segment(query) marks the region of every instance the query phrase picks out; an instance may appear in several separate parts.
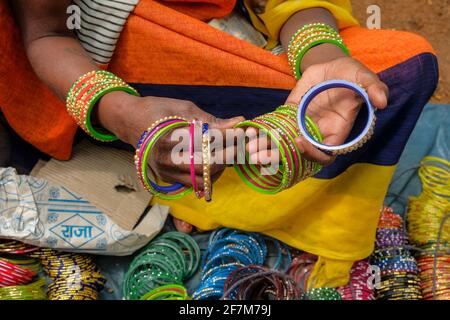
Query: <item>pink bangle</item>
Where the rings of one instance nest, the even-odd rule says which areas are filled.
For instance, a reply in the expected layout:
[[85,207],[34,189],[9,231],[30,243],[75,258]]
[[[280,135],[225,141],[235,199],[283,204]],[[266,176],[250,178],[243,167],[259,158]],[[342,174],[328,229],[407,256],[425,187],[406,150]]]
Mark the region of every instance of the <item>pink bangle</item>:
[[198,187],[196,179],[195,166],[195,132],[197,120],[195,119],[190,123],[189,130],[189,134],[190,138],[189,145],[190,169],[190,172],[191,180],[194,192],[197,198],[199,199],[203,197],[203,193],[198,190]]

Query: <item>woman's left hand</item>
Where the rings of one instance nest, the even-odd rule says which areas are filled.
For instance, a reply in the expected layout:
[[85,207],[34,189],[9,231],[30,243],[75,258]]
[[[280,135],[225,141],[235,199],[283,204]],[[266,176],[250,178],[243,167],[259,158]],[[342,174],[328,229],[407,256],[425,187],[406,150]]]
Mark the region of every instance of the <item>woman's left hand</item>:
[[[312,65],[305,70],[300,81],[298,81],[296,86],[292,91],[286,103],[298,105],[302,96],[312,87],[324,81],[340,79],[360,84],[366,90],[373,105],[378,109],[383,109],[387,106],[388,96],[388,88],[378,77],[378,76],[358,61],[350,57],[342,57],[325,63],[317,64]],[[350,90],[337,88],[325,91],[316,97],[308,107],[307,113],[318,126],[324,139],[322,143],[330,145],[336,145],[344,143],[352,128],[362,102],[360,97]],[[319,150],[303,138],[300,137],[296,140],[300,151],[306,159],[317,162],[323,165],[327,165],[333,162],[335,158],[324,153]]]

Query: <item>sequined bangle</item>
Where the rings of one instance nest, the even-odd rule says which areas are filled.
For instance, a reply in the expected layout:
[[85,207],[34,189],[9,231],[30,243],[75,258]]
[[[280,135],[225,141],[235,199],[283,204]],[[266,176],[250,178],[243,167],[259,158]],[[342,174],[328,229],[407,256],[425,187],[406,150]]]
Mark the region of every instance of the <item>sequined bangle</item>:
[[[297,119],[300,131],[304,138],[317,148],[323,152],[330,155],[342,155],[357,150],[369,140],[373,134],[376,120],[375,111],[376,110],[372,105],[366,91],[358,85],[344,80],[331,80],[319,84],[310,89],[302,98],[298,110]],[[352,90],[362,98],[367,112],[367,120],[364,128],[355,138],[341,145],[331,146],[318,141],[312,136],[307,127],[307,121],[306,112],[309,105],[314,98],[322,92],[333,88],[344,88]]]
[[[123,295],[125,299],[130,300],[138,299],[145,300],[157,300],[166,299],[171,300],[177,298],[188,298],[184,289],[181,285],[183,281],[189,278],[196,273],[200,260],[200,249],[194,239],[190,236],[186,234],[174,231],[172,232],[164,233],[153,240],[145,247],[140,252],[131,263],[129,268],[124,277],[123,286]],[[172,293],[166,296],[160,293]]]
[[197,182],[196,174],[195,169],[195,156],[196,136],[197,138],[196,133],[198,133],[198,129],[202,129],[203,125],[201,121],[195,119],[190,123],[189,132],[190,139],[189,144],[189,150],[190,168],[190,172],[191,180],[194,192],[194,193],[198,199],[200,199],[204,196],[204,192],[200,190],[199,190]]
[[289,64],[297,80],[301,78],[301,73],[300,68],[302,59],[309,50],[314,47],[321,44],[328,43],[333,44],[339,47],[348,55],[351,55],[348,49],[344,44],[342,39],[339,34],[335,29],[328,25],[320,23],[306,25],[299,29],[292,37],[289,43],[287,55]]
[[203,171],[203,190],[205,201],[210,202],[212,199],[212,193],[211,168],[211,162],[210,164],[211,158],[210,137],[209,126],[207,123],[203,123],[202,132],[202,157],[203,161],[202,165]]
[[115,91],[124,91],[132,95],[138,96],[137,91],[131,87],[118,77],[108,71],[96,70],[87,73],[83,75],[73,84],[69,90],[66,101],[67,112],[72,116],[78,125],[87,133],[95,139],[106,142],[117,140],[116,136],[101,128],[96,128],[92,125],[91,118],[93,109],[99,100],[108,93]]

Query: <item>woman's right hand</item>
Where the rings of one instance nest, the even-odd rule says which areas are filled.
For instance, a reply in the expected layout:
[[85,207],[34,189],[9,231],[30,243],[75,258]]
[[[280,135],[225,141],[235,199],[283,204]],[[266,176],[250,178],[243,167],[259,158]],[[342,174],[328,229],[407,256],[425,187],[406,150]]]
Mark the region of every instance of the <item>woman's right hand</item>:
[[[135,146],[142,134],[151,124],[160,119],[169,116],[178,116],[190,121],[195,118],[209,124],[211,129],[220,129],[224,134],[226,129],[231,129],[238,123],[244,120],[243,116],[230,119],[219,119],[203,111],[190,101],[156,97],[136,97],[124,92],[118,92],[107,93],[101,100],[97,108],[96,120],[99,125],[112,132],[121,140]],[[169,134],[159,140],[152,153],[149,163],[156,176],[165,182],[170,183],[179,182],[186,185],[192,185],[189,164],[175,164],[170,157],[174,146],[180,142],[172,142]],[[218,178],[225,168],[225,164],[211,164],[211,175],[214,180]],[[198,163],[196,170],[197,185],[201,188],[203,184],[202,172],[202,166]],[[201,154],[196,154],[197,160]],[[184,150],[188,149],[187,145]]]

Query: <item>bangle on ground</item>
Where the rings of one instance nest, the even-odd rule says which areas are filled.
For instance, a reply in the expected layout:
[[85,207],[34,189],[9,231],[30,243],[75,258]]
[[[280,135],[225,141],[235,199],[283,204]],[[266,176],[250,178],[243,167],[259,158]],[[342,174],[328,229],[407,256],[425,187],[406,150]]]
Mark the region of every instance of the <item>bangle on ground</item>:
[[[303,97],[299,105],[297,119],[301,134],[304,138],[318,149],[329,155],[342,155],[353,151],[359,148],[369,140],[373,134],[375,126],[376,118],[375,113],[376,109],[372,105],[368,95],[364,89],[355,83],[343,80],[331,80],[319,84],[310,89]],[[324,144],[316,140],[311,134],[307,128],[307,118],[306,114],[308,106],[316,96],[325,91],[334,88],[344,88],[352,90],[362,98],[367,112],[367,121],[362,131],[353,139],[341,145],[333,146]]]

